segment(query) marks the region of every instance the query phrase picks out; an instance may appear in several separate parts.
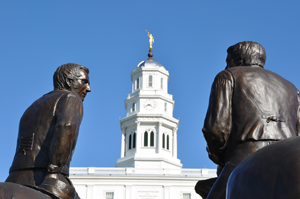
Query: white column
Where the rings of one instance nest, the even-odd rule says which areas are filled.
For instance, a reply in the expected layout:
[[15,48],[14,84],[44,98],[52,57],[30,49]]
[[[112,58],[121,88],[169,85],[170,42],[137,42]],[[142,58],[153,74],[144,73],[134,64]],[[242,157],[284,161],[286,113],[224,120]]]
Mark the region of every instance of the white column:
[[94,186],[95,185],[87,185],[87,199],[89,198],[93,198]]
[[132,94],[134,91],[134,87],[135,83],[133,79],[132,86]]
[[162,146],[162,130],[161,125],[162,127],[162,122],[160,121],[158,122],[158,126],[157,141],[157,153],[159,154],[161,150]]
[[126,194],[125,192],[126,196],[125,199],[132,199],[132,185],[125,185],[126,187]]
[[138,152],[141,148],[141,135],[140,128],[139,130],[140,124],[142,122],[139,121],[134,122],[136,123],[136,153],[138,153]]
[[164,190],[164,199],[170,199],[170,186],[163,186]]
[[122,131],[121,146],[121,158],[123,158],[125,154],[125,141],[126,127],[122,127]]
[[126,185],[124,185],[123,190],[123,198],[126,199]]
[[178,128],[173,128],[173,157],[176,158],[177,158],[177,132]]

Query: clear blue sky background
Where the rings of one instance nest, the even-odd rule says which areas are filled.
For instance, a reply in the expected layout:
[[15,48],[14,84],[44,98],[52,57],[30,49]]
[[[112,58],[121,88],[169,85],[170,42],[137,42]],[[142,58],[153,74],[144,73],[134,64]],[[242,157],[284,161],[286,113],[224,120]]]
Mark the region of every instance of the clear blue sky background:
[[169,93],[174,96],[175,104],[174,117],[180,120],[178,134],[178,157],[186,168],[217,168],[208,158],[205,150],[206,144],[201,131],[207,108],[211,84],[216,74],[225,68],[226,51],[229,46],[241,41],[247,40],[259,42],[265,47],[267,54],[266,68],[280,74],[300,88],[299,48],[300,44],[300,1],[236,1],[202,1],[198,0],[184,1],[157,0],[149,1],[141,0],[113,1],[78,1],[74,0],[54,1],[0,1],[0,53],[3,93],[1,98],[0,133],[0,152],[1,156],[0,173],[0,182],[5,180],[15,152],[19,120],[26,108],[34,101],[52,89],[52,76],[58,66],[70,62],[81,64],[89,68],[92,92],[88,94],[84,103],[84,115],[76,150],[73,158],[72,167],[113,167],[120,155],[121,133],[119,119],[125,117],[124,101],[131,90],[130,74],[140,61],[147,59],[148,47],[148,38],[145,29],[151,32],[156,40],[153,46],[154,59],[160,62],[170,72],[169,85]]

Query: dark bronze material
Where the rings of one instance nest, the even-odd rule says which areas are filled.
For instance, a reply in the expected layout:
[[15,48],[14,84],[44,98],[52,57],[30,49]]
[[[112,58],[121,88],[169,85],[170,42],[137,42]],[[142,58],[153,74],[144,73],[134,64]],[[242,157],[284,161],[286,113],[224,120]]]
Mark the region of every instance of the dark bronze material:
[[228,48],[227,64],[226,68],[217,75],[213,83],[211,91],[209,105],[202,131],[207,142],[207,149],[210,159],[220,167],[221,171],[217,179],[209,193],[206,199],[225,199],[227,181],[232,171],[244,160],[259,149],[286,138],[293,137],[298,135],[300,122],[298,117],[299,103],[298,91],[294,85],[280,76],[264,68],[266,57],[265,50],[260,44],[253,42],[240,42]]
[[26,150],[32,150],[33,143],[34,137],[34,132],[32,135],[28,136],[21,137],[21,142],[19,146],[18,153],[23,153],[23,155],[26,155]]
[[300,144],[300,137],[293,137],[278,142],[259,150],[244,161],[233,171],[228,181],[227,188],[227,199],[280,199],[299,199],[300,197]]
[[6,182],[4,183],[0,183],[0,198],[3,199],[58,199],[58,197],[52,196],[47,195],[40,191],[15,183]]
[[207,198],[207,196],[211,188],[217,179],[218,178],[208,178],[210,179],[202,180],[198,181],[195,187],[195,192],[201,196],[203,198]]
[[[19,191],[16,185],[11,183],[15,183],[33,188],[47,194],[53,198],[57,198],[70,199],[79,198],[71,182],[68,177],[70,164],[76,144],[80,126],[83,115],[83,101],[87,93],[91,91],[89,84],[89,70],[85,67],[75,64],[70,63],[61,66],[57,69],[53,77],[54,85],[54,90],[46,94],[34,102],[24,113],[20,121],[19,131],[17,143],[17,148],[8,178],[6,180],[7,184],[1,184],[0,190],[2,190],[2,186],[6,186],[12,190]],[[40,198],[38,196],[30,198]]]

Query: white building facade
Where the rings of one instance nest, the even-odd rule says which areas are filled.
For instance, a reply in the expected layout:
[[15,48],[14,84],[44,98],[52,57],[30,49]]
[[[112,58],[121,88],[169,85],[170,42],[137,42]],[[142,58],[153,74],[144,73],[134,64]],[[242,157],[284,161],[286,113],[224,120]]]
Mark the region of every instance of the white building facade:
[[177,170],[167,169],[141,169],[126,167],[128,168],[110,168],[92,167],[84,168],[82,167],[78,168],[72,167],[70,171],[70,177],[81,199],[202,199],[195,191],[194,188],[197,182],[197,181],[209,178],[216,177],[216,169],[181,169]]
[[168,94],[168,88],[169,72],[158,62],[149,57],[146,61],[141,62],[131,73],[132,89],[132,93],[127,95],[125,102],[125,108],[127,112],[126,117],[120,120],[120,124],[122,132],[121,139],[121,156],[115,164],[116,168],[71,168],[70,173],[70,177],[79,195],[83,199],[190,199],[202,199],[199,195],[195,193],[194,187],[198,180],[202,180],[216,176],[216,169],[182,169],[182,165],[177,157],[177,133],[179,120],[173,118],[174,102],[172,95]]

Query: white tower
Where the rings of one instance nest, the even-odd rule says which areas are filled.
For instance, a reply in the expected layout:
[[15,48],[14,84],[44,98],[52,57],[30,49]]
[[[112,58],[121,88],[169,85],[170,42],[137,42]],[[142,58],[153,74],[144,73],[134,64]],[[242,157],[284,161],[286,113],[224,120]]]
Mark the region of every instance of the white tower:
[[177,132],[179,120],[173,118],[174,102],[172,98],[172,95],[168,94],[168,86],[169,72],[158,62],[152,59],[153,54],[150,49],[149,59],[138,64],[131,74],[132,88],[132,93],[127,95],[127,100],[125,100],[125,108],[127,112],[126,117],[120,120],[120,123],[122,131],[121,152],[121,158],[117,160],[116,167],[152,168],[161,168],[178,169],[182,167],[182,165],[177,157]]

